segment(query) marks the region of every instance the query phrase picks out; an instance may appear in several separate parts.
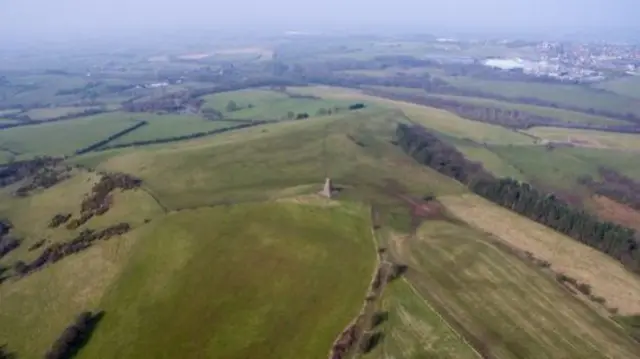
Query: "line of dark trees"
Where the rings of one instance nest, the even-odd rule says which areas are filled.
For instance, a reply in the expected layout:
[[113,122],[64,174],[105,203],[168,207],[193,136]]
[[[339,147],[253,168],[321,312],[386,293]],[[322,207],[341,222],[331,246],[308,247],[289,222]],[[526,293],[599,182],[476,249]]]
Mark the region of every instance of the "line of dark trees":
[[579,178],[579,182],[592,190],[596,193],[610,198],[616,201],[627,205],[637,210],[640,210],[640,183],[610,168],[602,167],[598,171],[601,177],[600,181],[595,180],[589,175]]
[[122,191],[131,190],[140,187],[143,182],[139,179],[128,174],[118,173],[104,173],[98,182],[92,188],[92,192],[82,201],[80,211],[80,217],[76,219],[72,219],[67,223],[66,228],[72,230],[77,228],[82,225],[95,216],[100,216],[107,212],[112,207],[112,199],[111,192],[117,189],[121,189]]
[[125,129],[113,134],[106,138],[88,146],[84,148],[80,149],[75,152],[78,155],[84,154],[95,150],[107,144],[108,143],[117,139],[144,126],[148,125],[148,121],[140,121]]
[[58,214],[54,215],[50,221],[48,227],[51,228],[57,228],[61,225],[65,223],[72,217],[71,213],[66,213],[64,214]]
[[479,164],[469,161],[456,149],[422,127],[399,124],[397,128],[397,144],[417,161],[465,184],[477,194],[493,202],[527,217],[601,251],[618,260],[634,271],[640,271],[640,253],[634,230],[609,222],[604,222],[580,209],[574,208],[554,195],[540,191],[529,184],[509,178],[495,178]]
[[104,316],[104,312],[102,311],[96,313],[88,312],[83,312],[77,316],[73,323],[65,329],[59,338],[54,343],[49,351],[45,355],[45,359],[69,359],[74,357],[77,353],[88,341],[97,325]]
[[20,246],[21,242],[19,239],[9,236],[9,234],[13,226],[9,220],[5,219],[0,219],[0,259],[12,251],[16,249]]
[[131,230],[131,226],[127,223],[120,223],[98,231],[87,229],[83,230],[74,238],[66,242],[60,243],[54,243],[45,248],[41,254],[35,259],[29,263],[18,261],[14,263],[13,268],[16,275],[22,277],[35,272],[43,268],[50,263],[55,263],[68,256],[78,253],[87,249],[93,245],[97,241],[102,240],[106,241],[115,236],[119,236],[126,233]]
[[3,165],[0,165],[0,188],[11,185],[37,173],[42,169],[46,167],[53,167],[62,162],[62,158],[45,157],[39,157],[29,160],[17,161]]
[[0,259],[11,252],[16,249],[20,246],[21,242],[19,239],[12,237],[7,236],[4,236],[0,237]]
[[567,123],[566,121],[552,117],[542,116],[529,112],[475,104],[463,102],[452,99],[446,99],[424,95],[396,93],[390,91],[386,91],[373,89],[368,89],[362,92],[367,94],[388,99],[404,101],[446,110],[466,119],[497,125],[513,129],[526,129],[537,126],[549,126],[566,128],[587,129],[611,132],[630,133],[640,133],[640,126],[631,124],[627,125],[607,125],[587,124]]
[[30,181],[20,186],[14,193],[18,196],[23,197],[40,188],[49,188],[71,177],[70,172],[72,167],[68,166],[46,166],[37,171],[36,173],[31,176]]
[[109,110],[101,108],[95,108],[93,109],[87,109],[81,112],[64,115],[43,120],[34,120],[30,119],[27,115],[21,114],[5,116],[6,118],[13,119],[20,121],[19,123],[14,123],[4,124],[0,125],[0,129],[6,129],[18,127],[29,126],[37,125],[47,123],[52,123],[62,121],[71,120],[84,117],[89,116],[110,112]]
[[240,129],[245,128],[262,125],[268,123],[268,121],[257,120],[250,123],[243,123],[239,125],[225,128],[202,132],[192,133],[192,134],[162,138],[155,139],[151,140],[139,141],[123,144],[119,144],[108,146],[104,146],[94,151],[102,151],[119,148],[142,146],[154,144],[167,143],[180,141],[193,139]]

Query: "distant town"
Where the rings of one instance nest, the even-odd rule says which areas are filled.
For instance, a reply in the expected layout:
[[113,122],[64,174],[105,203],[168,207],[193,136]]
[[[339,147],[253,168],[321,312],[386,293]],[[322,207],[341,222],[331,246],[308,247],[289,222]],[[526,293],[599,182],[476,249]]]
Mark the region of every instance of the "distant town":
[[[480,61],[487,66],[507,70],[520,70],[524,73],[535,76],[582,82],[594,82],[625,75],[640,75],[640,47],[634,45],[602,43],[589,44],[550,42],[543,41],[535,44],[529,48],[533,49],[528,56],[487,58]],[[509,45],[509,41],[502,41],[503,44]]]

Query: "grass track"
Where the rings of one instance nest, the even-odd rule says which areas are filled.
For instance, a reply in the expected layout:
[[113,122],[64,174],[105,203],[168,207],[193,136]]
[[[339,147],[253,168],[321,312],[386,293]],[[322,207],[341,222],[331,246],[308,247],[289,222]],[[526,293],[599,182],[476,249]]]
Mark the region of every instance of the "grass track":
[[402,279],[387,286],[383,297],[382,310],[388,313],[389,319],[380,326],[385,335],[381,344],[370,353],[360,356],[364,359],[369,358],[383,359],[390,358],[444,358],[477,359],[478,355],[459,336],[435,311],[421,296],[413,291],[409,283]]

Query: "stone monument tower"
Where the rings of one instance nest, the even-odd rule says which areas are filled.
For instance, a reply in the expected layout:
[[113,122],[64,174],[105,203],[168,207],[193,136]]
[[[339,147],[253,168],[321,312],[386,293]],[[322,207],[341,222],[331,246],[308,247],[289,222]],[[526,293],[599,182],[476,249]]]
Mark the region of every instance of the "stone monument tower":
[[332,185],[332,182],[330,178],[326,178],[325,182],[321,195],[326,197],[328,198],[332,198],[332,196],[334,189]]

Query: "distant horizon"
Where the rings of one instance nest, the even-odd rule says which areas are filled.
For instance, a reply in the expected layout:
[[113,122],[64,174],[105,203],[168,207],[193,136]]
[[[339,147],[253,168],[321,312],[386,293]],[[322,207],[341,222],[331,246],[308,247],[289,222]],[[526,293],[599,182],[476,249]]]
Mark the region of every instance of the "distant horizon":
[[273,0],[268,3],[256,0],[239,0],[223,3],[213,3],[203,0],[59,0],[55,2],[43,0],[3,0],[0,4],[0,41],[41,40],[65,38],[136,36],[144,33],[209,31],[226,33],[265,34],[294,30],[314,32],[389,33],[415,32],[424,33],[464,33],[500,36],[565,36],[577,33],[586,33],[600,37],[629,37],[640,42],[640,25],[634,16],[640,8],[635,0],[482,0],[450,0],[446,2],[411,0],[378,1],[354,0],[347,2],[332,0],[306,3],[290,0]]

